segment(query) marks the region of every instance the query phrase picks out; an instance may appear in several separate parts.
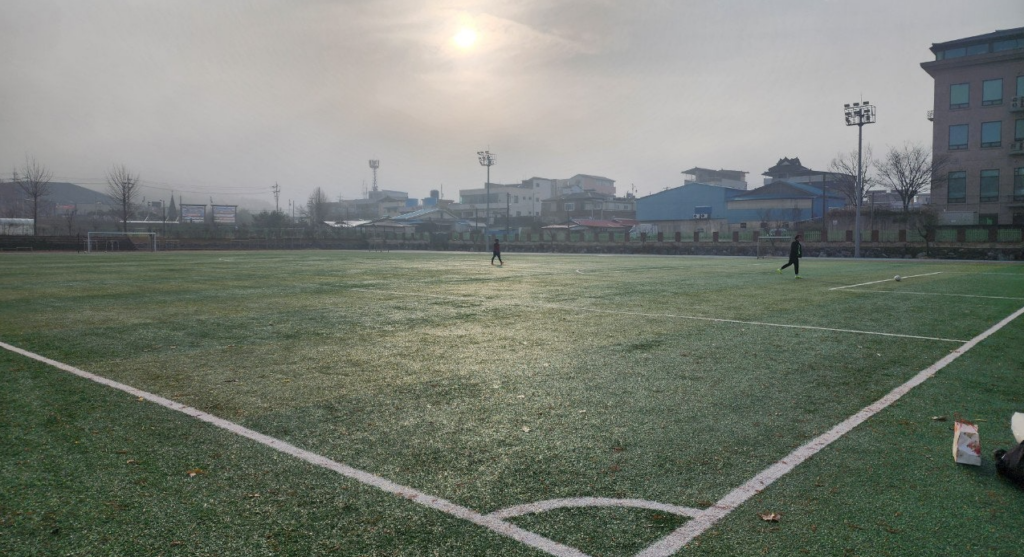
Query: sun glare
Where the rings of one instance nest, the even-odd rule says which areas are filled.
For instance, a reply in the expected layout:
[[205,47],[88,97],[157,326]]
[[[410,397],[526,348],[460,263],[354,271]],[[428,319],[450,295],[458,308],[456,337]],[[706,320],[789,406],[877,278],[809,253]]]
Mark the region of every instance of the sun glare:
[[462,28],[453,38],[455,44],[461,48],[466,49],[470,48],[476,42],[477,36],[476,32],[474,30],[467,28]]

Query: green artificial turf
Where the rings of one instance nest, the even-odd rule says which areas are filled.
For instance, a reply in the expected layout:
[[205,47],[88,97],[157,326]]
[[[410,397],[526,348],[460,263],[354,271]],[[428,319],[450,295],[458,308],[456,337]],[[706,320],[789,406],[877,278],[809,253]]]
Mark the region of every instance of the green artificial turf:
[[[633,498],[697,508],[708,506],[793,450],[892,390],[980,333],[1024,305],[1024,266],[995,263],[803,260],[801,281],[773,272],[779,261],[733,258],[557,256],[508,254],[505,267],[490,266],[484,254],[370,252],[263,252],[12,255],[0,259],[0,341],[205,411],[373,474],[486,514],[510,506],[565,497]],[[0,350],[4,389],[0,446],[0,554],[534,555],[543,553],[462,520],[428,509],[167,410],[9,352]],[[1024,523],[1024,493],[995,476],[990,449],[1010,446],[1009,415],[1024,410],[1023,325],[1019,319],[973,349],[933,378],[778,481],[680,551],[680,555],[1012,553]],[[644,509],[568,508],[508,520],[592,555],[632,555],[687,521],[684,517]],[[985,463],[979,469],[952,464],[952,415],[980,421]],[[780,522],[763,522],[758,512],[779,512]]]

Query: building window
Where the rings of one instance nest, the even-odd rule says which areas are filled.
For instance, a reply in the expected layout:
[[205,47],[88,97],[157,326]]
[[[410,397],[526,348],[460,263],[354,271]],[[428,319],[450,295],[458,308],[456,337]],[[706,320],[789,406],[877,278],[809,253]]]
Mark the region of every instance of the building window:
[[1020,141],[1024,140],[1024,119],[1017,119],[1015,122],[1015,126],[1014,141]]
[[980,181],[980,202],[997,202],[999,193],[999,169],[993,169],[991,170],[981,170]]
[[982,82],[982,106],[998,105],[1002,104],[1002,79],[986,80]]
[[1016,96],[1024,96],[1024,75],[1020,75],[1022,76],[1017,76],[1016,81]]
[[967,123],[962,125],[951,125],[949,128],[949,149],[952,150],[968,149],[968,127]]
[[516,216],[519,217],[521,216],[521,211],[516,211]]
[[963,83],[961,84],[955,84],[950,86],[950,108],[965,108],[969,106],[969,83]]
[[997,41],[993,43],[992,52],[999,52],[1024,47],[1024,39],[1009,39],[1007,40]]
[[968,46],[966,54],[969,56],[988,53],[989,51],[989,43],[982,43],[984,44],[979,44]]
[[958,171],[948,173],[947,186],[947,203],[951,204],[962,203],[966,203],[966,171]]
[[962,47],[957,48],[949,49],[942,51],[937,54],[937,59],[941,60],[944,59],[948,59],[962,57],[966,55],[966,48]]
[[572,202],[566,202],[564,205],[564,210],[567,212],[574,211],[575,209],[575,204]]
[[1019,167],[1014,169],[1013,198],[1013,202],[1020,202],[1024,201],[1024,167]]
[[994,122],[983,122],[981,126],[981,147],[1001,147],[1001,121],[996,121]]
[[993,226],[998,224],[998,214],[979,214],[979,225],[986,226]]
[[514,203],[519,203],[519,196],[517,195],[515,196],[514,197]]

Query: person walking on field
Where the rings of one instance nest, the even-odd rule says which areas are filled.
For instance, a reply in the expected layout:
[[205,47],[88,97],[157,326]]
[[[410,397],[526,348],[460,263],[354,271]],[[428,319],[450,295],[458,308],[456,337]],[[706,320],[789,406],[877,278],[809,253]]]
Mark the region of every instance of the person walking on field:
[[798,233],[791,244],[789,258],[787,263],[777,270],[777,273],[781,273],[783,269],[792,265],[794,268],[795,274],[795,278],[799,279],[803,278],[799,276],[799,260],[802,256],[802,245],[800,242],[802,236]]
[[499,265],[503,266],[503,262],[501,258],[500,250],[500,246],[499,242],[496,237],[493,244],[493,253],[491,262],[492,266],[494,263],[494,259],[497,258],[499,262]]

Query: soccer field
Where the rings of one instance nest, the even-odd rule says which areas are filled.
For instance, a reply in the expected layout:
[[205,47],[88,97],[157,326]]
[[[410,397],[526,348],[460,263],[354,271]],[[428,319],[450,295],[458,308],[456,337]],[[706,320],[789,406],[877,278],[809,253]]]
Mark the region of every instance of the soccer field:
[[[1012,446],[1009,418],[1024,405],[1024,265],[1005,263],[898,260],[802,260],[800,281],[778,259],[504,254],[505,266],[490,266],[490,254],[306,251],[193,253],[13,254],[0,259],[0,555],[702,555],[1017,555],[1024,526],[1024,493],[996,476],[991,452]],[[954,415],[978,423],[984,456],[981,468],[953,464],[951,450]]]

